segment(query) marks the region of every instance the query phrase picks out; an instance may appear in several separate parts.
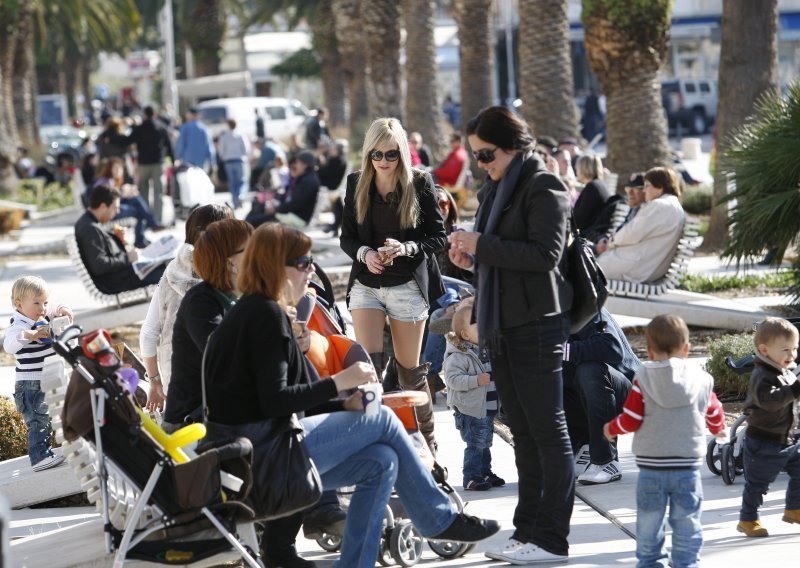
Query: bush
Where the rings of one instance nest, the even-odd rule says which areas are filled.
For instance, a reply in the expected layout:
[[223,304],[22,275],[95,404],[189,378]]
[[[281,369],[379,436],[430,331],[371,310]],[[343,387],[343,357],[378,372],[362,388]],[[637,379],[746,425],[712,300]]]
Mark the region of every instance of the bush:
[[783,291],[789,288],[793,280],[792,272],[786,271],[753,274],[733,274],[711,275],[693,274],[689,273],[683,276],[679,285],[681,289],[692,292],[703,293],[710,293],[718,291],[747,288],[774,288]]
[[35,179],[23,180],[18,188],[17,202],[25,204],[37,205],[38,211],[47,211],[57,209],[74,205],[74,198],[70,187],[64,187],[56,182],[46,185],[41,180]]
[[708,349],[710,356],[705,366],[706,371],[710,373],[714,379],[714,387],[718,396],[730,396],[742,399],[747,390],[750,373],[739,376],[725,364],[725,360],[729,356],[736,360],[753,353],[754,349],[752,333],[743,333],[741,334],[727,335],[710,343]]
[[694,186],[686,186],[685,191],[683,195],[682,202],[683,207],[686,212],[692,214],[705,214],[709,213],[712,207],[712,202],[713,186],[709,185],[698,185]]
[[16,409],[15,402],[7,397],[0,397],[0,461],[11,459],[22,456],[27,455],[27,429],[21,415]]

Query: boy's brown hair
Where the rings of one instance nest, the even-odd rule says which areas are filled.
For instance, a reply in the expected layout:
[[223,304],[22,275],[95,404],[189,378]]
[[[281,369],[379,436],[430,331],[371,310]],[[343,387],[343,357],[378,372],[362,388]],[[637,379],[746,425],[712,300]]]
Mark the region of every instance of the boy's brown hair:
[[647,325],[646,332],[646,338],[648,347],[652,350],[660,353],[671,354],[683,348],[689,342],[689,331],[685,322],[681,317],[672,315],[658,315]]
[[776,339],[781,338],[798,340],[798,331],[796,327],[788,321],[782,318],[774,317],[768,317],[758,324],[754,337],[754,344],[757,350],[759,345],[767,344]]

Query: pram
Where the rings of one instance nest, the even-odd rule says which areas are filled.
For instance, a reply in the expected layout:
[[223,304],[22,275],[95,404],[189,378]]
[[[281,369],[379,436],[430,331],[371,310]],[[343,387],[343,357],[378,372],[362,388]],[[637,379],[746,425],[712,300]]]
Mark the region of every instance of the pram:
[[182,164],[172,171],[170,190],[172,195],[176,218],[186,219],[191,211],[198,206],[212,203],[215,191],[214,184],[205,171],[201,168],[187,164]]
[[[99,477],[106,550],[110,554],[115,552],[114,568],[122,568],[127,557],[167,564],[186,564],[206,559],[232,549],[252,568],[262,567],[252,521],[254,514],[241,500],[247,496],[252,480],[250,469],[251,444],[246,438],[223,444],[198,447],[196,453],[183,447],[205,435],[205,428],[197,423],[168,436],[134,403],[129,393],[136,390],[133,384],[124,382],[128,377],[111,347],[107,332],[100,330],[84,337],[76,344],[82,330],[73,324],[54,341],[54,349],[74,370],[68,386],[61,420],[68,442],[81,437],[95,446],[96,464],[86,464]],[[111,511],[110,501],[126,505],[124,515],[117,506]]]

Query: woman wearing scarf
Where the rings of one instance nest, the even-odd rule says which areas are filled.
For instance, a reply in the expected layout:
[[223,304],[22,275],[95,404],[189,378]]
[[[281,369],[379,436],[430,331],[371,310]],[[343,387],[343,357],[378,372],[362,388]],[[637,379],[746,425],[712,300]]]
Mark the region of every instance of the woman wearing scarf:
[[462,268],[475,270],[476,301],[474,310],[483,347],[488,348],[501,405],[510,422],[519,477],[519,498],[514,518],[515,531],[505,545],[485,552],[488,557],[517,564],[544,562],[556,563],[568,561],[568,532],[574,497],[574,465],[562,402],[562,375],[563,345],[568,336],[572,289],[562,276],[561,266],[567,243],[570,202],[568,190],[534,152],[535,140],[526,123],[505,107],[489,107],[467,123],[468,141],[477,162],[489,175],[478,196],[480,202],[474,232],[456,231],[449,236],[451,262]]

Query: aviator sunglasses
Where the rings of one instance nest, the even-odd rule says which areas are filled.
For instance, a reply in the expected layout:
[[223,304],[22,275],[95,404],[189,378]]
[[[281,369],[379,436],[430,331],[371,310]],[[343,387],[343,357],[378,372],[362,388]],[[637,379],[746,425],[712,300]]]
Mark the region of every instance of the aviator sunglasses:
[[393,162],[398,160],[400,156],[400,150],[389,150],[385,152],[378,150],[374,150],[369,153],[370,158],[375,161],[380,161],[384,159],[389,162]]
[[495,153],[498,147],[491,149],[485,148],[473,153],[473,157],[479,162],[484,163],[491,163],[495,158]]
[[313,255],[307,255],[309,256],[304,256],[293,259],[287,260],[285,264],[288,267],[293,267],[301,271],[305,271],[309,269],[309,267],[313,265],[314,261]]

